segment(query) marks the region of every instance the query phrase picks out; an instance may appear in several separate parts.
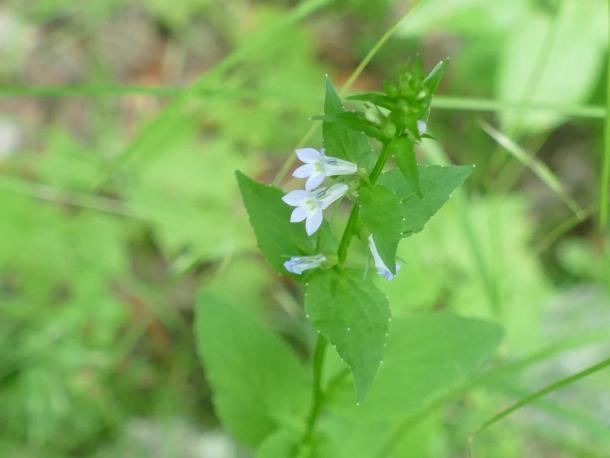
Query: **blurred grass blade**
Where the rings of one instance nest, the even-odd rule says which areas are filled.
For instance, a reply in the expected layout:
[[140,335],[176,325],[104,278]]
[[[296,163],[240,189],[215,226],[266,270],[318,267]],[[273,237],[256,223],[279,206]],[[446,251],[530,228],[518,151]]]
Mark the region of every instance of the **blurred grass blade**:
[[545,251],[557,240],[569,231],[581,223],[594,215],[597,210],[597,205],[594,204],[587,207],[582,215],[574,215],[570,218],[568,218],[559,224],[553,229],[547,233],[547,234],[538,244],[534,250],[535,255],[539,255]]
[[47,185],[36,183],[32,183],[5,175],[0,177],[0,191],[6,191],[27,196],[44,201],[63,205],[67,205],[96,211],[140,220],[147,221],[151,221],[152,219],[145,210],[125,203],[119,200],[70,190],[62,190]]
[[432,103],[432,108],[443,110],[475,111],[488,112],[514,111],[531,112],[549,112],[564,116],[593,119],[603,119],[605,116],[606,108],[602,106],[569,106],[559,105],[552,103],[545,104],[541,103],[530,103],[477,98],[444,96],[438,95],[433,98]]
[[548,394],[602,370],[610,366],[610,357],[575,374],[562,379],[547,386],[521,399],[484,422],[481,426],[470,435],[471,439],[477,434],[516,411],[527,405]]
[[[4,85],[0,85],[0,97],[46,97],[50,98],[81,97],[97,98],[102,97],[118,97],[136,95],[158,97],[174,97],[181,96],[184,92],[189,91],[189,87],[179,86],[148,86],[104,84],[84,84],[80,85],[60,85],[38,86]],[[222,97],[230,99],[287,101],[287,99],[311,102],[315,98],[300,91],[289,92],[281,91],[273,91],[257,89],[239,89],[217,86],[210,86],[204,88],[196,94],[200,96],[213,97]]]
[[306,17],[327,4],[330,0],[307,0],[292,11],[282,20],[273,26],[268,28],[254,39],[247,41],[202,75],[174,101],[168,106],[151,122],[146,126],[129,146],[120,154],[114,160],[96,183],[96,187],[102,185],[113,173],[116,169],[130,160],[139,153],[155,145],[160,138],[173,132],[173,121],[180,120],[179,114],[186,104],[207,88],[210,83],[215,81],[234,66],[247,58],[253,52],[281,31]]
[[[0,85],[0,97],[109,97],[135,95],[145,95],[159,97],[177,97],[188,91],[190,87],[180,86],[171,86],[94,84],[31,86],[9,84]],[[554,104],[530,103],[466,97],[436,95],[432,101],[432,107],[441,110],[492,112],[509,111],[536,112],[549,112],[564,116],[589,119],[605,119],[606,108],[602,106],[567,106]],[[197,95],[216,96],[232,98],[259,100],[271,99],[286,100],[287,94],[265,90],[233,89],[209,86],[201,90]],[[313,98],[301,92],[289,93],[290,98],[301,97],[305,101],[309,101]],[[345,92],[345,85],[341,90]]]
[[409,6],[407,10],[379,39],[373,46],[345,82],[342,86],[339,92],[342,97],[351,86],[370,62],[392,35],[394,35],[404,20],[415,11],[421,2],[420,0],[414,0]]
[[37,86],[26,86],[20,85],[8,84],[6,85],[0,85],[0,96],[7,97],[56,97],[60,98],[67,97],[98,97],[132,95],[171,96],[177,96],[183,93],[186,88],[178,86],[145,86],[129,85],[95,84],[59,85]]
[[511,139],[507,136],[484,121],[480,120],[478,122],[480,126],[488,135],[526,167],[530,169],[535,175],[553,191],[557,194],[570,210],[578,217],[582,219],[586,213],[584,209],[567,193],[560,181],[546,165],[541,161],[528,153]]
[[[580,411],[576,408],[574,408],[560,404],[556,401],[548,399],[539,399],[537,402],[537,408],[548,413],[560,421],[569,423],[583,431],[587,431],[587,433],[598,441],[603,441],[610,445],[610,437],[607,426],[600,422],[592,416],[593,412]],[[526,396],[527,392],[517,387],[509,382],[504,381],[497,384],[498,385],[491,388],[495,391],[499,391],[508,396],[515,398]]]

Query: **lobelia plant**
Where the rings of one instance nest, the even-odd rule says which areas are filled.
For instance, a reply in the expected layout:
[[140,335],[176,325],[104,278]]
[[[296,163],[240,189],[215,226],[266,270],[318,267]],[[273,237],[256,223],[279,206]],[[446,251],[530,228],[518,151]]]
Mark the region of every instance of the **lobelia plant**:
[[[313,118],[323,121],[323,148],[302,148],[295,151],[301,165],[293,171],[294,178],[305,179],[304,188],[287,192],[258,182],[237,171],[240,191],[261,252],[276,271],[305,285],[304,315],[317,332],[310,378],[286,347],[249,318],[239,318],[232,307],[205,293],[198,314],[199,347],[215,394],[217,412],[229,430],[246,445],[258,447],[258,456],[341,456],[326,449],[339,441],[327,421],[321,426],[322,413],[333,404],[331,392],[347,384],[353,385],[351,400],[344,398],[343,416],[362,416],[386,422],[383,397],[395,396],[396,403],[413,393],[396,393],[396,375],[410,369],[432,393],[443,385],[442,378],[461,377],[497,346],[500,333],[495,325],[445,314],[424,315],[415,327],[412,318],[393,323],[387,298],[376,285],[375,275],[360,255],[347,259],[354,236],[363,241],[354,252],[368,246],[367,259],[373,259],[376,273],[391,282],[401,269],[396,254],[400,240],[422,230],[427,221],[436,213],[471,172],[472,166],[417,165],[415,147],[426,136],[431,100],[446,65],[443,60],[426,76],[419,60],[395,81],[386,83],[382,93],[372,92],[348,97],[362,109],[349,112],[327,77],[324,114]],[[468,347],[439,372],[426,365],[417,369],[418,356],[408,355],[412,345],[431,339],[431,352],[438,351],[436,340],[442,338],[443,358],[456,351],[459,333],[468,328]],[[226,356],[241,361],[231,365],[219,355],[223,351],[221,341],[234,345],[233,339],[241,340],[242,356]],[[339,207],[348,200],[350,208],[346,223],[326,218],[332,206]],[[341,360],[324,360],[329,342]],[[218,329],[230,321],[236,328],[220,336]],[[424,362],[436,356],[424,352]],[[335,230],[342,225],[342,234],[337,238]],[[274,388],[262,388],[270,379]],[[357,456],[369,456],[360,447]],[[235,364],[250,368],[240,372]],[[248,382],[235,381],[243,375]]]

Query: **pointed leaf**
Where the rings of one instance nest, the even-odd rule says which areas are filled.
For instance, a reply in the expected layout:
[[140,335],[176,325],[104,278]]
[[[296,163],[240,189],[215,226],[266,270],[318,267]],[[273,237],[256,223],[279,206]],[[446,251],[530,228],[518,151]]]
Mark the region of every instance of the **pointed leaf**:
[[461,185],[472,171],[473,166],[433,166],[424,165],[418,167],[423,198],[419,198],[412,184],[404,178],[403,174],[398,170],[389,171],[381,175],[379,183],[394,191],[402,203],[402,232],[405,237],[422,230],[427,221],[444,205],[457,187]]
[[435,93],[441,80],[448,62],[448,60],[444,59],[439,62],[431,71],[426,77],[424,81],[424,85],[428,91],[429,94],[431,95]]
[[502,328],[496,324],[488,321],[463,317],[448,312],[426,313],[394,319],[391,324],[384,360],[374,385],[364,402],[357,408],[350,401],[350,392],[346,389],[336,400],[336,413],[356,421],[388,420],[403,417],[418,408],[431,398],[458,386],[466,381],[481,368],[481,364],[496,351],[503,335]]
[[362,400],[371,386],[383,357],[384,348],[390,315],[387,301],[384,294],[377,289],[371,280],[363,279],[362,273],[354,271],[345,271],[341,273],[329,271],[315,273],[308,286],[305,299],[305,309],[310,319],[319,332],[335,346],[340,356],[352,370],[357,401]]
[[401,237],[402,229],[402,206],[398,197],[389,189],[379,185],[368,188],[361,188],[358,200],[360,207],[360,214],[363,222],[366,227],[373,235],[374,241],[380,256],[389,270],[396,275],[396,250]]
[[290,223],[290,216],[293,208],[281,200],[284,193],[280,189],[253,181],[245,175],[238,171],[236,174],[244,204],[248,213],[250,221],[256,235],[258,246],[272,266],[279,272],[283,274],[288,274],[283,266],[284,262],[292,256],[314,254],[314,239],[308,237],[303,224]]
[[246,446],[255,446],[289,418],[300,419],[307,408],[309,395],[308,382],[308,373],[295,356],[277,336],[265,328],[252,316],[235,305],[227,303],[208,293],[202,293],[198,299],[195,328],[199,352],[202,358],[207,377],[213,389],[213,400],[216,411],[226,428]]
[[[323,122],[323,137],[327,155],[350,160],[366,168],[371,168],[374,161],[373,150],[370,145],[367,136],[358,131],[355,131],[335,122]],[[333,86],[331,81],[327,77],[326,82],[326,91],[324,111],[325,115],[333,115],[345,112],[341,99]]]
[[394,157],[399,168],[406,180],[410,182],[416,191],[419,197],[422,197],[422,194],[414,148],[413,142],[409,139],[405,137],[400,137],[391,141],[387,146],[391,152],[390,154]]

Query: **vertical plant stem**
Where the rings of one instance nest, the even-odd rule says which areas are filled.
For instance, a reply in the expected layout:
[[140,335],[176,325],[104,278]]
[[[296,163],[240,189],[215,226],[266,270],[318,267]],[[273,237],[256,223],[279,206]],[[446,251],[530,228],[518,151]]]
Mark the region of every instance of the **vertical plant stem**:
[[[609,208],[610,176],[610,115],[608,111],[610,108],[610,55],[608,61],[606,88],[606,111],[604,137],[604,150],[602,156],[599,196],[599,214],[598,227],[601,236],[606,228],[607,224]],[[608,15],[610,21],[610,0],[608,1]],[[609,41],[610,39],[610,27],[609,29]]]
[[359,215],[359,208],[356,204],[352,208],[345,230],[339,244],[338,253],[338,263],[339,267],[342,267],[345,261],[351,238],[355,229],[356,225]]
[[313,380],[312,403],[310,411],[307,420],[306,428],[304,436],[303,435],[302,445],[310,443],[313,435],[315,425],[321,409],[323,393],[322,390],[322,372],[327,341],[321,334],[318,334],[315,347],[313,361]]
[[[323,395],[321,384],[322,370],[327,341],[320,333],[316,341],[313,359],[313,393],[311,409],[307,420],[306,429],[300,445],[301,448],[311,442],[314,429],[321,410]],[[347,223],[340,241],[337,253],[338,257],[338,266],[342,267],[345,261],[350,242],[355,230],[357,221],[359,216],[359,209],[358,205],[354,203]],[[385,144],[383,147],[380,155],[375,165],[368,178],[371,184],[375,184],[382,172],[390,154],[390,150]]]
[[[321,410],[323,394],[321,383],[323,364],[327,341],[323,336],[318,335],[315,347],[313,361],[313,396],[311,409],[307,421],[306,430],[299,448],[311,442],[315,426]],[[403,21],[415,8],[420,2],[416,0],[409,9],[374,45],[340,89],[341,94],[348,90],[353,83],[387,40],[393,35]],[[338,263],[340,267],[344,264],[351,239],[354,233],[359,215],[359,207],[354,203],[338,248]],[[389,155],[389,152],[385,145],[369,177],[370,182],[374,184],[382,172]],[[287,159],[278,172],[273,182],[274,186],[279,184],[287,174],[294,161],[294,157],[292,156]],[[299,144],[302,146],[315,132],[319,125],[314,123]]]

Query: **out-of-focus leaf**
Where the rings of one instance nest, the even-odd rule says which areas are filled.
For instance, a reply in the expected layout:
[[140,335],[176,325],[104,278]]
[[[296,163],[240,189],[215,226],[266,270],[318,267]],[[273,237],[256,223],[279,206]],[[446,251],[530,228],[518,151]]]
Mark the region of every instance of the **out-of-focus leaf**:
[[[521,101],[566,105],[574,104],[585,100],[594,88],[600,73],[606,47],[607,37],[600,36],[598,22],[607,16],[607,6],[604,2],[594,1],[559,1],[559,10],[555,18],[538,10],[529,11],[520,18],[508,35],[502,54],[497,75],[497,86],[496,95],[500,100]],[[503,130],[513,133],[517,130],[525,132],[537,132],[550,129],[562,121],[561,117],[551,112],[525,113],[505,112],[501,114]]]
[[311,279],[307,288],[305,302],[305,310],[314,325],[336,348],[340,356],[352,370],[357,400],[361,401],[373,384],[379,365],[383,358],[386,336],[390,314],[385,296],[375,286],[371,280],[363,278],[362,273],[354,271],[344,271],[340,273],[333,270],[316,273]]
[[153,234],[167,259],[190,258],[185,264],[222,258],[248,245],[243,230],[245,219],[240,212],[236,211],[235,200],[238,196],[238,190],[231,178],[235,169],[249,170],[249,162],[227,142],[196,143],[192,125],[186,124],[165,146],[162,154],[155,150],[140,161],[134,178],[125,191],[128,201],[138,207],[145,208],[154,222],[152,226]]
[[400,29],[399,33],[406,36],[415,36],[436,31],[449,32],[470,35],[477,35],[493,33],[500,31],[510,31],[519,17],[532,3],[528,0],[512,0],[508,2],[499,2],[495,0],[427,0],[418,7]]
[[[221,95],[207,98],[204,104],[206,120],[211,118],[214,125],[220,129],[219,134],[226,140],[237,143],[249,152],[254,150],[279,151],[283,154],[295,145],[308,127],[308,117],[319,110],[322,99],[320,92],[320,76],[324,71],[316,59],[315,44],[309,29],[301,27],[283,28],[281,39],[268,41],[266,45],[258,48],[252,60],[253,65],[244,66],[240,71],[223,77],[221,87],[238,92],[243,90],[245,81],[257,82],[245,101],[243,97],[225,97]],[[252,40],[253,34],[275,26],[284,19],[284,10],[276,8],[248,8],[248,14],[257,31],[251,27],[236,27],[231,32],[239,43],[245,43]],[[198,41],[191,44],[197,46]]]
[[214,392],[214,403],[218,414],[226,428],[245,445],[257,446],[281,424],[295,422],[304,414],[309,396],[308,386],[309,376],[292,352],[270,331],[264,328],[257,320],[235,305],[220,300],[211,294],[204,292],[199,295],[195,327],[199,350],[209,380]]

